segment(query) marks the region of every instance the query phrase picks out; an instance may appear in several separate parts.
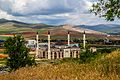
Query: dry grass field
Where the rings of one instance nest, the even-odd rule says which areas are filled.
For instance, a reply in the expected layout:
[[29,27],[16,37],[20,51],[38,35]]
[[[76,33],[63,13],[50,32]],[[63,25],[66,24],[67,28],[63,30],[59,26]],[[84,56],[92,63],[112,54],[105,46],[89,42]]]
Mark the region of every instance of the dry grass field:
[[36,66],[30,67],[21,68],[18,70],[17,71],[5,74],[0,74],[0,80],[120,80],[120,51],[115,51],[111,53],[103,56],[101,58],[97,59],[94,61],[90,63],[83,64],[71,62],[65,62],[58,64],[40,64]]

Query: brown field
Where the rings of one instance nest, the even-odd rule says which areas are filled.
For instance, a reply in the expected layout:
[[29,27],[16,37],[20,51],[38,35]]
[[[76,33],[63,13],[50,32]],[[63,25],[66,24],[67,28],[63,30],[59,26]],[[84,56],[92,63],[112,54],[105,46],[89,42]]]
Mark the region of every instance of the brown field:
[[0,35],[0,36],[7,37],[13,37],[15,35],[11,34],[3,34],[5,35]]
[[8,57],[8,55],[2,54],[0,54],[0,58],[4,58]]
[[81,64],[70,62],[66,62],[58,64],[43,64],[32,67],[28,67],[22,68],[14,72],[13,72],[6,74],[0,74],[0,80],[120,80],[120,64],[119,60],[120,56],[120,51],[114,51],[116,52],[112,52],[112,53],[105,56],[103,56],[99,59],[91,63]]
[[[74,31],[66,30],[62,28],[57,28],[59,29],[54,29],[50,30],[51,36],[55,37],[53,36],[59,36],[59,37],[63,36],[67,36],[68,31],[70,32],[71,37],[81,38],[83,35],[83,33],[75,31]],[[97,37],[101,38],[105,38],[107,36],[105,35],[97,34],[87,33],[86,36],[88,37],[90,37],[99,38]],[[46,31],[42,33],[42,35],[47,36],[47,31]]]

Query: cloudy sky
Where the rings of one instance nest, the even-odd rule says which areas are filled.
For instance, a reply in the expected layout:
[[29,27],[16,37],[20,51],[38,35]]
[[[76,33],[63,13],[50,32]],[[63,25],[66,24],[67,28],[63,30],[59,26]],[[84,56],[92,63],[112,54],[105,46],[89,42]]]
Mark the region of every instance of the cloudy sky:
[[119,24],[120,22],[119,20],[117,20],[113,22],[108,22],[103,19],[96,16],[89,12],[89,10],[93,2],[95,2],[98,0],[0,0],[0,18],[3,18],[11,20],[16,20],[29,23],[38,23],[55,24],[55,25],[62,24],[70,24],[74,25],[83,24],[88,25],[105,24]]

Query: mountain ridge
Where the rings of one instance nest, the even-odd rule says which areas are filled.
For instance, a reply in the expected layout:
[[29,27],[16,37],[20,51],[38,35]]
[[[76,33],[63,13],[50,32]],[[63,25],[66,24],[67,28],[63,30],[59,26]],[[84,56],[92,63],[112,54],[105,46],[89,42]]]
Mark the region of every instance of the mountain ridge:
[[97,31],[108,33],[120,33],[120,24],[100,24],[96,25],[78,25],[74,27],[78,27],[90,29]]
[[[108,33],[113,34],[120,34],[120,24],[99,24],[97,25],[76,25],[73,27],[78,28],[83,28],[92,30],[104,33],[106,33],[110,34]],[[39,29],[44,28],[55,27],[59,27],[64,26],[66,25],[60,25],[54,26],[56,25],[50,25],[42,23],[37,23],[31,24],[33,23],[27,23],[14,20],[0,19],[0,25],[6,25],[4,24],[10,25],[11,24],[15,27],[22,28],[20,27],[24,27],[27,28],[25,27],[30,28]]]
[[8,24],[12,24],[16,27],[26,27],[33,28],[37,28],[50,27],[52,26],[53,28],[53,25],[49,25],[42,23],[37,23],[31,24],[33,23],[27,23],[14,20],[12,20],[2,19],[4,18],[0,19],[0,25]]

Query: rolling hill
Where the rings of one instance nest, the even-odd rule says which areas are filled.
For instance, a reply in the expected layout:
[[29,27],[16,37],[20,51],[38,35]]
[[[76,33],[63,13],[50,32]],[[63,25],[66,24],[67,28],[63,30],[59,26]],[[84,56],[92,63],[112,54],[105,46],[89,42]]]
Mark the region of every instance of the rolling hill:
[[[25,28],[25,30],[29,28],[30,29],[34,29],[49,28],[53,28],[65,26],[67,25],[61,25],[63,26],[58,25],[58,26],[49,25],[41,23],[32,24],[28,23],[21,22],[13,20],[0,19],[0,30],[1,32],[5,32],[5,29],[10,29],[6,31],[10,32],[13,31],[13,32],[16,31],[15,28],[17,28],[17,30],[21,29],[21,28]],[[116,24],[100,24],[98,25],[78,25],[73,28],[72,26],[72,31],[73,30],[79,32],[80,32],[84,30],[89,33],[101,34],[108,33],[113,34],[111,33],[115,34],[119,34],[120,32],[120,25]],[[70,30],[71,28],[71,27],[66,28],[68,27],[62,27],[65,29]]]
[[21,22],[13,20],[0,19],[0,34],[13,33],[25,31],[34,31],[35,33],[36,29],[46,28],[53,27],[55,26],[53,26],[40,23],[38,24],[33,24]]
[[12,32],[27,31],[31,31],[31,29],[34,30],[38,29],[37,30],[45,28],[45,29],[48,28],[52,28],[52,30],[55,29],[55,31],[57,27],[58,30],[62,30],[58,28],[64,27],[62,29],[73,31],[81,33],[83,33],[83,31],[86,31],[86,33],[95,34],[105,34],[94,30],[82,28],[77,28],[70,25],[69,26],[65,25],[59,26],[61,25],[56,26],[43,24],[44,23],[38,24],[30,24],[26,23],[13,20],[0,19],[0,29],[1,33],[8,32],[8,33]]
[[79,27],[77,27],[69,25],[64,25],[63,28],[66,29],[79,32],[82,33],[85,31],[86,33],[91,34],[106,35],[108,34],[102,32],[90,29]]
[[19,28],[23,27],[34,28],[42,28],[53,27],[53,25],[47,25],[42,23],[34,24],[30,23],[26,23],[14,20],[0,19],[0,26],[8,24],[8,25],[12,25]]
[[26,23],[13,20],[1,19],[0,20],[0,24],[9,23],[7,22],[11,23],[10,22],[12,23],[19,24],[24,24],[29,25]]
[[[47,31],[49,30],[51,33],[51,37],[52,35],[54,39],[66,39],[67,31],[70,31],[71,37],[74,38],[82,38],[82,35],[84,31],[86,31],[87,37],[96,39],[97,36],[97,38],[99,37],[101,39],[106,38],[107,34],[103,32],[100,32],[104,29],[101,28],[105,28],[104,30],[108,28],[103,27],[99,27],[95,26],[92,27],[84,25],[80,26],[82,25],[78,26],[64,25],[52,26],[54,25],[49,25],[41,23],[37,24],[30,24],[17,21],[13,20],[0,19],[0,35],[7,34],[19,33],[23,34],[26,38],[35,38],[36,32],[39,32],[40,38],[45,39],[47,38]],[[114,28],[113,26],[112,28]],[[2,37],[3,39],[3,36]]]
[[90,29],[97,31],[103,32],[111,34],[119,34],[120,36],[120,24],[101,24],[97,25],[79,25],[75,27],[78,27]]

